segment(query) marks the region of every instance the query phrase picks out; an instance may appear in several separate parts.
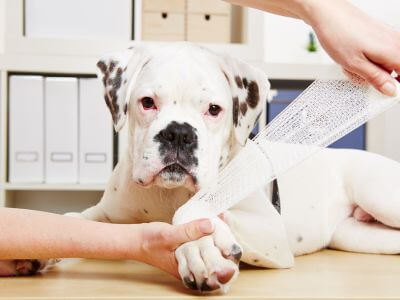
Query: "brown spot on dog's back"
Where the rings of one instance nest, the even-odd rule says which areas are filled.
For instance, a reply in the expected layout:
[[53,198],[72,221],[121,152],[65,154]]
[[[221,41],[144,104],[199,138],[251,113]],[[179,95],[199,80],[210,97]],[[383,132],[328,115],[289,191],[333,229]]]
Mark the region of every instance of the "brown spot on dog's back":
[[258,85],[255,81],[251,81],[248,86],[248,92],[247,96],[246,101],[251,108],[255,108],[259,102],[259,89]]
[[242,80],[239,76],[235,76],[235,79],[234,77],[237,86],[242,89],[243,88],[243,84]]
[[147,214],[150,213],[145,209],[142,210]]
[[235,97],[233,97],[233,108],[232,113],[233,111],[233,123],[236,128],[238,124],[239,110],[239,100],[237,96]]
[[240,111],[243,116],[245,116],[247,111],[247,104],[246,102],[242,102],[240,105]]

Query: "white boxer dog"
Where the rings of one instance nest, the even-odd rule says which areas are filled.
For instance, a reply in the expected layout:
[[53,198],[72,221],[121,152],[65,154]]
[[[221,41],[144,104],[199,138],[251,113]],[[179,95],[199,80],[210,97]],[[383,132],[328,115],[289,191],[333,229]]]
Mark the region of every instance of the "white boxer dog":
[[[129,145],[114,171],[101,200],[97,205],[73,216],[102,222],[125,223],[137,223],[157,221],[171,222],[176,210],[201,188],[215,180],[219,172],[244,145],[265,104],[270,85],[263,72],[239,60],[212,52],[201,47],[185,43],[178,43],[160,47],[136,45],[127,50],[104,57],[97,64],[104,87],[105,101],[111,112],[115,127],[118,132],[126,122],[129,130]],[[212,235],[182,245],[176,251],[180,275],[186,287],[203,291],[221,289],[226,291],[239,272],[238,265],[239,260],[255,266],[271,268],[288,268],[294,265],[294,256],[315,252],[326,247],[357,252],[393,254],[400,253],[400,209],[400,164],[380,156],[362,151],[323,149],[319,153],[254,193],[224,213],[224,221],[214,217],[215,231]],[[195,218],[196,212],[185,217],[185,221]]]

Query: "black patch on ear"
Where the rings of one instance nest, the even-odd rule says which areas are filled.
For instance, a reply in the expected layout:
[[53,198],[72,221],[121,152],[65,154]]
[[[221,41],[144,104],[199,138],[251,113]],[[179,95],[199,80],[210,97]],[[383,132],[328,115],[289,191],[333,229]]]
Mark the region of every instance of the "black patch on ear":
[[246,88],[247,90],[248,84],[247,78],[245,78],[245,76],[242,80],[244,88]]
[[[122,75],[125,69],[124,70],[119,66],[115,72],[115,68],[118,66],[118,61],[111,61],[108,65],[104,61],[100,60],[97,64],[97,66],[103,74],[102,80],[105,88],[105,93],[104,98],[109,109],[111,113],[114,123],[116,123],[118,116],[119,106],[117,102],[117,91],[121,88],[122,82]],[[128,107],[124,107],[124,112],[126,113]]]
[[233,97],[233,108],[232,113],[233,111],[233,123],[236,128],[238,124],[239,110],[239,100],[237,96],[235,97]]
[[116,62],[115,61],[111,61],[109,67],[109,72],[113,72],[114,69],[116,65]]
[[122,81],[122,68],[119,67],[117,70],[116,75],[114,77],[110,78],[107,80],[107,84],[111,86],[112,90],[117,90],[121,87]]
[[255,108],[259,102],[259,89],[258,85],[255,81],[251,81],[248,86],[248,94],[246,100],[246,101],[251,108]]
[[234,77],[237,86],[239,86],[237,87],[241,89],[243,88],[243,84],[242,80],[239,76],[235,76],[235,79]]
[[126,114],[128,109],[128,105],[126,103],[124,106],[124,113]]
[[100,60],[97,64],[97,67],[100,69],[103,74],[105,74],[107,70],[107,67],[105,63],[103,63],[105,62]]
[[247,104],[246,102],[242,102],[240,105],[240,111],[243,116],[245,116],[247,111]]

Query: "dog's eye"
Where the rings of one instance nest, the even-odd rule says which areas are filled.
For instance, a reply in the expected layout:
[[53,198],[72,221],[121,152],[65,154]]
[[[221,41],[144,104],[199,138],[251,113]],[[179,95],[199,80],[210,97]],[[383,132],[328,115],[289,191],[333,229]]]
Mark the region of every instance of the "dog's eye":
[[153,109],[157,108],[155,106],[154,100],[152,98],[148,97],[145,97],[141,99],[141,103],[143,107],[146,110]]
[[210,104],[209,109],[208,111],[209,115],[214,116],[216,116],[221,112],[222,108],[218,105]]

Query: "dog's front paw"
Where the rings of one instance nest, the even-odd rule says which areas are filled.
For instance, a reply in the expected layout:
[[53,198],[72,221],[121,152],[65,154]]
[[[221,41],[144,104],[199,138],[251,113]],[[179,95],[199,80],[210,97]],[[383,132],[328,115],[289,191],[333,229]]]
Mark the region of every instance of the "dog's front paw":
[[178,247],[175,254],[178,262],[179,272],[185,286],[191,289],[203,291],[211,291],[221,289],[224,293],[229,289],[230,285],[238,275],[239,271],[238,265],[241,257],[242,251],[240,246],[236,241],[227,225],[219,219],[214,220],[215,228],[213,235],[200,238],[199,240],[186,243]]

